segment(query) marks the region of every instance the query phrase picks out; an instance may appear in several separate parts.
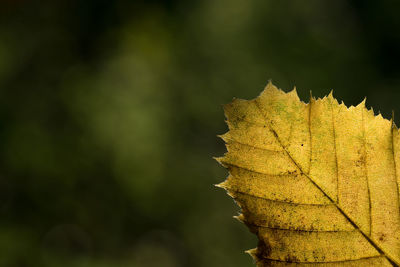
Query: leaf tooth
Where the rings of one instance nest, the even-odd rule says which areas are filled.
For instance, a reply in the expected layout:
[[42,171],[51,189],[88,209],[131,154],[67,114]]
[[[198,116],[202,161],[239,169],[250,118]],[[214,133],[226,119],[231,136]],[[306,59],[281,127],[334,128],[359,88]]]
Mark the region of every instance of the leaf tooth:
[[245,221],[244,215],[241,213],[239,215],[235,216],[232,217],[242,223],[246,222]]
[[300,99],[297,92],[295,85],[294,87],[291,91],[287,93],[287,95],[295,99],[295,101],[300,101]]
[[337,99],[336,98],[335,99],[333,95],[333,91],[332,89],[327,97],[331,102],[332,104],[339,105],[339,103]]
[[225,104],[222,105],[226,118],[227,116],[226,117],[227,113],[232,106],[232,104],[234,100],[232,102]]
[[228,186],[227,187],[228,182],[226,181],[224,181],[218,184],[216,184],[213,186],[227,190]]
[[248,100],[241,99],[239,98],[233,97],[231,102],[226,104],[223,104],[223,109],[225,113],[234,107],[237,103],[242,102],[248,102]]
[[343,101],[343,99],[339,105],[340,108],[349,109],[345,104]]
[[215,160],[221,165],[225,167],[225,165],[223,161],[225,157],[213,157],[214,161]]
[[269,92],[267,93],[272,93],[285,94],[285,92],[278,88],[274,85],[273,84],[271,80],[269,80],[267,85],[266,86],[264,90],[261,94],[265,93]]
[[322,97],[315,97],[315,100],[319,102],[319,101],[323,101],[327,98],[328,98],[326,95],[321,98]]
[[357,108],[359,108],[362,107],[360,108],[364,107],[365,109],[366,105],[366,97],[364,97],[364,99],[355,107]]
[[246,250],[245,253],[248,254],[255,259],[256,259],[257,248],[253,248],[253,249]]
[[375,113],[375,112],[372,106],[371,109],[371,110],[374,115]]
[[376,116],[375,115],[373,109],[371,108],[372,109],[367,109],[367,115],[368,115],[372,117]]
[[216,136],[220,138],[226,143],[227,143],[229,138],[229,131],[223,134],[218,135]]

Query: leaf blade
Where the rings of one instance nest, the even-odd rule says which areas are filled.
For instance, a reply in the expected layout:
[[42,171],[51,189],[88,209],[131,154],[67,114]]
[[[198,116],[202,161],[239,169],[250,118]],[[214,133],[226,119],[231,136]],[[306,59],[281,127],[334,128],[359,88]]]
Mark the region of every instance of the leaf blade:
[[[270,193],[275,201],[286,198],[299,205],[300,198],[293,189],[283,184],[274,189],[265,182],[254,178],[254,173],[278,175],[287,172],[306,178],[320,194],[316,199],[321,202],[329,202],[336,208],[336,212],[329,211],[324,215],[338,215],[353,231],[344,231],[339,227],[337,233],[346,233],[340,238],[348,244],[356,239],[343,240],[352,232],[356,232],[368,246],[356,252],[356,245],[352,245],[354,257],[340,259],[339,255],[347,250],[342,248],[337,250],[341,243],[337,242],[335,246],[319,248],[299,239],[295,246],[285,245],[279,251],[287,250],[285,256],[271,260],[291,262],[293,257],[298,259],[299,255],[294,255],[293,248],[306,244],[310,251],[301,250],[304,256],[303,261],[318,262],[322,259],[331,262],[335,259],[341,261],[383,256],[393,265],[398,266],[400,250],[399,229],[399,220],[393,218],[393,213],[399,213],[398,188],[398,180],[394,148],[400,145],[395,140],[396,132],[386,130],[376,139],[374,132],[382,132],[378,127],[391,126],[390,122],[380,117],[375,117],[371,111],[366,110],[363,102],[359,106],[348,108],[342,104],[340,106],[331,94],[323,99],[311,99],[309,105],[300,101],[295,91],[285,93],[269,83],[261,95],[252,101],[236,100],[225,107],[225,111],[230,131],[223,136],[228,148],[228,153],[218,160],[230,170],[231,176],[223,183],[223,187],[234,197],[243,211],[242,219],[251,229],[259,235],[260,243],[257,249],[256,260],[261,261],[258,256],[275,247],[266,244],[274,235],[264,229],[286,231],[309,231],[316,222],[321,222],[316,232],[319,236],[313,243],[327,241],[321,235],[330,223],[322,215],[327,211],[303,212],[303,218],[310,216],[316,220],[303,221],[287,214],[298,214],[292,211],[282,213],[281,209],[273,209],[278,202],[266,209],[276,215],[280,211],[283,219],[279,220],[265,212],[260,212],[266,204],[255,204],[255,200],[251,197],[263,190]],[[237,180],[231,171],[235,165],[254,172]],[[387,195],[378,192],[382,188],[393,193],[394,189],[397,193],[397,205],[387,201],[394,198],[392,194]],[[370,192],[369,175],[372,179],[373,193]],[[375,159],[385,154],[383,162]],[[392,223],[389,228],[382,219]],[[368,249],[378,254],[367,254]],[[367,163],[368,157],[372,157],[371,164]],[[390,156],[386,155],[390,144]],[[315,261],[307,253],[311,251]],[[275,180],[271,177],[267,178],[269,182]],[[380,231],[372,231],[372,226]],[[385,141],[385,146],[378,146]],[[387,176],[389,168],[391,176]],[[260,232],[268,233],[260,236]],[[361,244],[360,240],[354,244]]]

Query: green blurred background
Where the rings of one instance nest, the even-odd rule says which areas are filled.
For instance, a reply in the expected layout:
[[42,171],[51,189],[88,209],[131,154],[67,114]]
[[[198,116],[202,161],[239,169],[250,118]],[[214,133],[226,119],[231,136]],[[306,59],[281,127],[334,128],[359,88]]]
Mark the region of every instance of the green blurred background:
[[348,104],[357,104],[367,95],[367,105],[389,117],[392,110],[399,111],[400,87],[400,1],[351,1],[193,0],[151,0],[147,1],[63,0],[54,1],[2,0],[0,8],[0,266],[13,267],[71,266],[83,267],[130,266],[134,267],[227,266],[253,266],[252,259],[242,251],[256,246],[257,240],[243,225],[231,218],[240,211],[230,197],[212,185],[224,180],[228,173],[211,158],[225,153],[224,143],[215,136],[227,131],[221,104],[230,102],[233,97],[250,99],[258,95],[269,79],[286,91],[296,85],[302,100],[307,100],[310,89],[314,96],[323,96],[333,89],[337,98]]

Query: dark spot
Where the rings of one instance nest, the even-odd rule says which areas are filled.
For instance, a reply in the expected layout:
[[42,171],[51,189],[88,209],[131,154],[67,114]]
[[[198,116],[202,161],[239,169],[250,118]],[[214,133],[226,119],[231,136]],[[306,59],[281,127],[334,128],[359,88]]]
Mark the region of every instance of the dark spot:
[[303,146],[303,144],[300,145]]
[[271,248],[270,244],[267,243],[263,241],[259,240],[257,248],[256,256],[260,259],[264,258],[268,258],[271,252]]
[[364,166],[366,163],[366,159],[365,155],[361,155],[359,159],[356,161],[356,165],[357,167]]
[[285,257],[285,261],[290,263],[291,262],[298,262],[299,260],[296,256],[292,255],[286,255]]
[[319,255],[317,251],[313,251],[313,253],[312,251],[313,257],[315,261],[319,261]]
[[386,240],[385,239],[385,234],[381,233],[383,234],[380,234],[379,240],[382,241]]

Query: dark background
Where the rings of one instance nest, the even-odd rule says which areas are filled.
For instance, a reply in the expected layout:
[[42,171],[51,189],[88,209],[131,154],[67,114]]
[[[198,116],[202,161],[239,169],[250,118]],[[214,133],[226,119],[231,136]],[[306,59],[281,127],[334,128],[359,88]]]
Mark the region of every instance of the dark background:
[[400,1],[303,1],[228,0],[180,1],[67,0],[52,1],[2,0],[0,7],[0,266],[145,267],[216,266],[253,266],[251,258],[242,251],[257,246],[256,238],[240,223],[231,218],[240,210],[223,191],[212,186],[227,177],[227,172],[211,158],[225,153],[224,144],[215,136],[227,131],[221,104],[230,102],[233,97],[250,99],[258,96],[270,78],[278,86],[287,91],[296,85],[301,98],[307,102],[310,89],[314,96],[321,97],[333,89],[336,97],[349,105],[359,103],[367,95],[367,105],[389,117],[392,110],[399,111],[400,90]]

